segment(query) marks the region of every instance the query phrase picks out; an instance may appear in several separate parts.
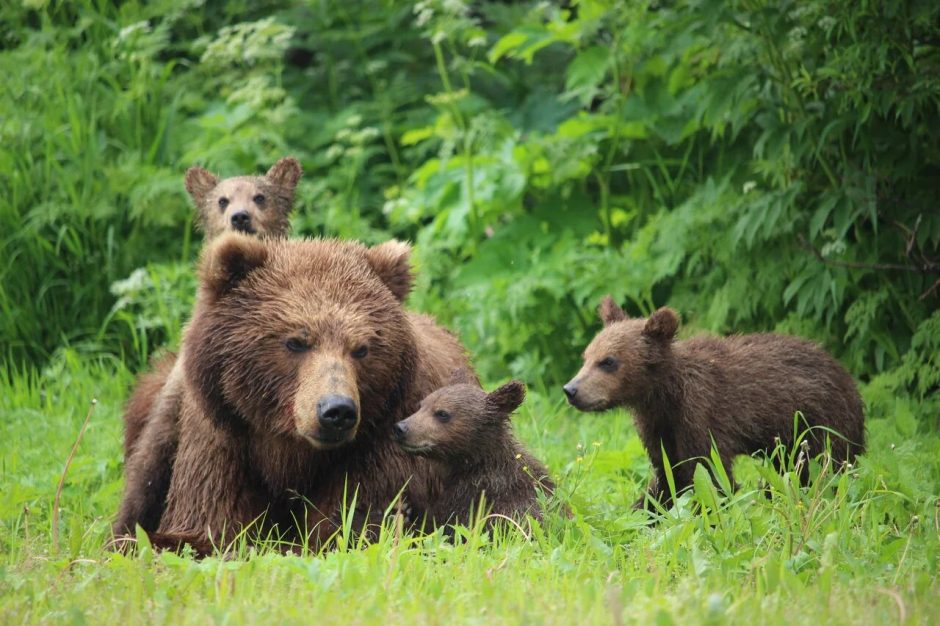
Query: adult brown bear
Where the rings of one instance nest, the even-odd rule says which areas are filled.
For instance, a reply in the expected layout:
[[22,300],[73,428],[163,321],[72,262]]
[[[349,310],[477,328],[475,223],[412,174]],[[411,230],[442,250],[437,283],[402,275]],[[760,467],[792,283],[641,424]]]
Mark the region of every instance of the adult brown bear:
[[422,508],[430,488],[426,461],[403,452],[393,440],[393,424],[416,411],[422,398],[446,382],[454,368],[470,368],[462,345],[429,317],[404,311],[401,302],[411,289],[410,246],[393,240],[369,249],[359,243],[334,240],[264,241],[233,233],[220,238],[205,250],[200,269],[200,289],[193,316],[183,341],[186,375],[181,399],[179,440],[165,511],[152,540],[157,547],[175,548],[187,542],[202,554],[230,540],[236,533],[263,518],[260,530],[274,527],[315,545],[333,533],[345,495],[357,491],[358,508],[383,511],[407,484],[406,498]]

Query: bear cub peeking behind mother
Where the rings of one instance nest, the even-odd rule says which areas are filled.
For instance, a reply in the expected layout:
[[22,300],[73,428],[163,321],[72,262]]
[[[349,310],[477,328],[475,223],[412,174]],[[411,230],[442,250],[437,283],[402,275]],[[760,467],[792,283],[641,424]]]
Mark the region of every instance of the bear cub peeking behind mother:
[[393,440],[393,425],[417,409],[421,399],[444,384],[454,369],[470,367],[460,342],[427,316],[406,312],[401,303],[411,289],[410,246],[393,240],[368,249],[360,243],[334,240],[261,240],[238,234],[222,235],[205,250],[200,267],[200,288],[192,319],[183,339],[186,376],[179,412],[179,439],[165,511],[151,540],[156,547],[176,549],[186,542],[202,555],[230,541],[239,531],[251,527],[264,534],[272,529],[290,541],[307,540],[316,548],[333,534],[342,508],[356,492],[357,509],[380,515],[404,488],[407,501],[426,507],[428,486],[427,461],[404,453]]
[[[576,377],[563,387],[570,403],[582,411],[601,411],[623,405],[633,412],[637,430],[652,464],[652,473],[648,494],[635,503],[637,509],[658,500],[668,506],[670,502],[662,450],[671,464],[677,494],[691,485],[697,458],[708,458],[713,441],[729,478],[734,455],[773,451],[778,442],[792,449],[796,433],[805,433],[811,457],[824,452],[828,438],[835,462],[850,462],[864,450],[863,406],[853,379],[839,363],[813,343],[794,337],[774,334],[737,335],[725,338],[699,337],[675,342],[679,319],[672,309],[660,308],[647,319],[630,319],[608,295],[598,309],[605,327],[584,351],[584,364]],[[795,412],[802,413],[802,420],[795,424]]]

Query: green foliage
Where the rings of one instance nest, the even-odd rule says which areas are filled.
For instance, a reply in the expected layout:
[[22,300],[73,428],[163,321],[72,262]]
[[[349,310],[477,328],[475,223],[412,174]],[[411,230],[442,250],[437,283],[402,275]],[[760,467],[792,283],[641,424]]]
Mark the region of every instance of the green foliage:
[[[185,166],[199,162],[228,175],[259,171],[285,152],[300,155],[307,171],[298,191],[295,233],[379,240],[395,235],[416,241],[420,282],[411,303],[451,324],[471,348],[484,375],[562,381],[574,370],[582,347],[599,326],[592,309],[608,291],[637,315],[671,303],[690,325],[716,331],[781,330],[820,340],[862,378],[893,372],[911,390],[913,372],[930,364],[911,343],[937,307],[940,229],[933,178],[940,160],[940,62],[936,3],[862,4],[739,2],[580,2],[566,9],[547,3],[475,3],[424,1],[415,4],[288,0],[259,5],[170,2],[109,8],[87,3],[7,6],[0,64],[9,70],[2,125],[0,218],[7,261],[0,269],[1,330],[7,359],[39,363],[60,346],[89,343],[140,360],[157,344],[179,339],[171,324],[185,314],[178,306],[160,329],[118,313],[109,286],[140,268],[191,263],[191,210],[180,183]],[[191,299],[190,286],[181,284],[175,296],[184,307]],[[155,296],[154,308],[166,308],[170,292]],[[922,398],[936,391],[936,383],[918,389]]]
[[[449,150],[448,158],[425,161],[392,212],[406,222],[433,215],[433,223],[417,233],[422,253],[437,272],[438,296],[464,294],[448,317],[471,338],[485,337],[487,371],[502,374],[506,363],[518,374],[571,369],[587,330],[597,328],[584,317],[606,290],[643,313],[669,301],[693,323],[715,330],[794,329],[824,341],[862,377],[899,366],[917,328],[936,306],[937,251],[940,235],[932,177],[938,158],[940,87],[935,74],[940,58],[929,42],[936,32],[937,8],[926,4],[884,9],[847,5],[834,12],[827,5],[692,3],[650,11],[644,3],[585,3],[572,12],[539,5],[489,49],[490,72],[510,72],[512,63],[539,72],[538,59],[554,50],[548,68],[565,52],[568,63],[563,85],[546,83],[559,102],[580,105],[567,110],[545,103],[559,118],[538,128],[527,128],[497,104],[461,122],[460,107],[442,107],[437,122],[418,135]],[[452,44],[453,68],[467,88],[449,93],[461,103],[487,97],[460,30],[451,29],[445,15],[430,37]],[[891,59],[893,49],[907,53]]]

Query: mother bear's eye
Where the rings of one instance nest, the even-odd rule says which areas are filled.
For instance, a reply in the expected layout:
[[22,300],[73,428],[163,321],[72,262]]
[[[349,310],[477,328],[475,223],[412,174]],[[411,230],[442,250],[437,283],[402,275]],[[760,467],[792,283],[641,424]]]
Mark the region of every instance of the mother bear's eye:
[[224,211],[227,207],[229,204],[229,199],[225,197],[220,197],[218,200],[218,204],[220,208],[220,210]]
[[436,419],[441,422],[444,423],[448,422],[452,416],[448,411],[444,410],[436,410],[433,414]]
[[361,359],[365,357],[368,353],[368,348],[365,344],[352,351],[352,357],[356,359]]
[[604,371],[610,373],[614,372],[618,368],[619,364],[617,360],[611,357],[606,357],[598,362],[597,366]]
[[297,353],[304,352],[309,350],[309,345],[301,339],[295,338],[289,338],[285,343],[286,348],[290,351]]

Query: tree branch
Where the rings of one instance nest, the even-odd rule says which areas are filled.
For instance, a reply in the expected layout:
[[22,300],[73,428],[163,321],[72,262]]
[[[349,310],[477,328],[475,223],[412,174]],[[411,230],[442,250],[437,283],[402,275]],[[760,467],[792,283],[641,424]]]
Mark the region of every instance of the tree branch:
[[940,272],[940,263],[930,262],[925,262],[922,266],[916,265],[906,265],[890,263],[865,263],[835,260],[826,258],[821,252],[810,244],[801,233],[796,236],[800,245],[803,249],[813,254],[819,261],[825,265],[855,269],[888,270],[904,271],[922,274],[930,274]]

